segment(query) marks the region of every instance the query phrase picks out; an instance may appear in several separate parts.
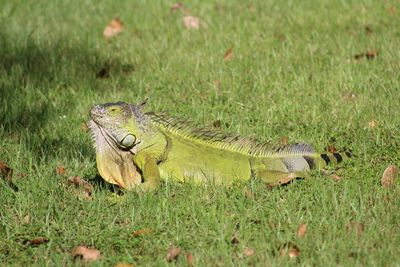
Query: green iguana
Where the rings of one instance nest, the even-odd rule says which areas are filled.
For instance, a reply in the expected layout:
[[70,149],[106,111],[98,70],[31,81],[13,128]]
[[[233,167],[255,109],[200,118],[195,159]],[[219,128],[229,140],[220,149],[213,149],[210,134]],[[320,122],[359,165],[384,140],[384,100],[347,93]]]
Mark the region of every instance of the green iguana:
[[208,128],[195,128],[188,121],[172,118],[164,114],[144,113],[142,109],[145,102],[137,105],[133,105],[122,102],[117,103],[108,103],[94,106],[90,111],[91,121],[89,122],[95,144],[97,168],[101,176],[108,182],[127,189],[153,190],[159,187],[161,179],[171,179],[177,181],[192,181],[199,183],[210,181],[219,184],[230,184],[235,181],[247,181],[254,177],[272,185],[280,184],[297,177],[305,177],[309,170],[315,168],[322,168],[331,162],[338,163],[344,159],[351,156],[350,152],[318,154],[311,146],[303,143],[281,146],[272,145],[268,143],[259,143],[252,139],[230,134],[224,134],[219,130]]

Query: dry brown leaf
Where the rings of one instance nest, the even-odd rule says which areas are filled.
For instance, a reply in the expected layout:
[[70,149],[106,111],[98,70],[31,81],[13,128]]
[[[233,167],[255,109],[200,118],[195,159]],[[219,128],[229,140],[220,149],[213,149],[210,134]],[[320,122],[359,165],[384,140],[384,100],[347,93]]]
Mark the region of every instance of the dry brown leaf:
[[298,248],[296,247],[291,247],[293,248],[289,248],[288,253],[289,258],[295,258],[299,256],[300,256],[300,252]]
[[282,185],[286,184],[290,182],[296,178],[296,175],[292,173],[291,173],[277,181],[276,185],[277,184],[278,185]]
[[282,136],[284,137],[281,137],[279,141],[281,145],[287,145],[289,142],[289,138],[286,136]]
[[391,165],[387,167],[384,172],[381,179],[381,186],[385,188],[389,188],[394,185],[395,181],[396,180],[399,173],[399,169],[395,166],[393,165]]
[[228,61],[233,59],[234,55],[233,50],[233,48],[229,48],[225,53],[223,59],[224,61]]
[[74,259],[79,258],[83,260],[84,261],[94,261],[100,259],[101,255],[100,251],[95,248],[89,248],[85,246],[78,246],[74,248],[72,252],[72,255]]
[[353,92],[345,92],[341,94],[343,95],[342,96],[343,100],[350,101],[354,101],[357,97],[357,95]]
[[342,177],[338,175],[334,172],[328,171],[324,169],[323,168],[322,173],[323,175],[327,176],[333,180],[335,181],[339,181],[343,178]]
[[48,238],[44,237],[39,237],[31,240],[27,240],[23,243],[26,245],[31,246],[38,246],[49,242],[50,240]]
[[56,168],[56,171],[57,175],[64,176],[66,175],[66,170],[64,166],[60,165],[59,164]]
[[299,238],[303,238],[305,235],[307,231],[307,224],[300,224],[297,229],[297,235]]
[[364,58],[364,57],[369,60],[371,60],[378,56],[379,52],[374,50],[370,50],[370,51],[365,52],[367,53],[362,53],[354,55],[354,59],[359,60]]
[[329,144],[326,148],[326,150],[330,153],[336,153],[337,151],[337,150],[334,146],[330,145]]
[[328,176],[335,181],[339,181],[343,178],[335,173],[332,173]]
[[117,263],[114,267],[135,267],[135,265],[127,263],[119,262],[121,263]]
[[94,188],[92,184],[91,184],[87,181],[83,179],[79,176],[74,176],[69,178],[68,178],[67,182],[76,186],[77,187],[82,187],[87,194],[89,195],[93,192]]
[[393,14],[392,15],[396,13],[396,7],[394,6],[390,6],[388,9],[389,14]]
[[12,183],[12,179],[13,169],[12,169],[4,162],[0,161],[0,173],[3,178],[4,178],[7,183]]
[[378,56],[379,52],[378,54],[378,51],[370,50],[372,51],[369,51],[365,54],[366,58],[370,60],[373,59]]
[[190,29],[199,29],[200,25],[200,20],[196,17],[188,15],[185,15],[183,18],[183,23],[185,27],[185,28]]
[[109,39],[123,32],[123,23],[119,18],[115,18],[110,21],[110,22],[105,28],[103,31],[103,36],[107,39]]
[[350,221],[346,226],[347,232],[356,231],[357,235],[357,236],[361,236],[363,233],[365,229],[365,227],[364,223],[357,222],[355,221]]
[[379,124],[379,122],[377,120],[373,119],[372,120],[368,122],[368,127],[371,129],[375,129]]
[[146,235],[152,232],[154,230],[151,228],[145,228],[135,231],[132,233],[134,237],[138,237],[142,235]]
[[166,259],[168,262],[172,262],[172,261],[177,259],[181,251],[182,250],[178,247],[174,246],[170,246],[167,252]]
[[172,5],[171,4],[170,10],[173,12],[177,12],[175,11],[183,10],[184,12],[185,8],[184,6],[183,3],[179,2],[177,3],[176,3]]
[[300,256],[300,252],[299,248],[295,245],[289,242],[281,246],[279,250],[279,255],[282,257],[289,256],[289,258],[295,258],[299,256]]
[[255,249],[248,247],[249,248],[245,248],[243,252],[243,254],[245,257],[249,257],[255,254]]
[[194,264],[194,257],[192,253],[188,252],[187,254],[186,252],[186,259],[189,266],[193,266]]

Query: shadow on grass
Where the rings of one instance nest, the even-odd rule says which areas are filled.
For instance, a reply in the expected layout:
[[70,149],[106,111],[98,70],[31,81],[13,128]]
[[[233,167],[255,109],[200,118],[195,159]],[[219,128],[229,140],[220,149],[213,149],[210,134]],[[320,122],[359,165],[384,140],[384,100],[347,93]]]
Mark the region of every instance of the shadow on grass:
[[91,178],[87,181],[91,184],[96,188],[100,188],[103,192],[103,190],[107,190],[118,195],[124,195],[125,193],[119,186],[108,183],[98,174],[93,178]]
[[[100,54],[98,50],[85,43],[74,42],[66,38],[60,38],[56,40],[36,40],[29,36],[25,37],[17,36],[0,31],[0,125],[8,135],[18,134],[23,131],[33,138],[50,122],[54,123],[63,111],[67,112],[75,110],[76,106],[80,106],[80,96],[96,93],[102,94],[109,85],[106,79],[112,76],[117,77],[134,70],[133,65],[129,64],[123,64],[117,57],[113,58]],[[83,146],[75,140],[65,140],[55,135],[47,136],[44,141],[39,139],[41,144],[32,147],[39,156],[45,153],[52,153],[62,146],[72,149]],[[56,128],[54,132],[61,131],[63,128]],[[62,132],[57,134],[62,137]],[[118,82],[117,78],[112,82]]]

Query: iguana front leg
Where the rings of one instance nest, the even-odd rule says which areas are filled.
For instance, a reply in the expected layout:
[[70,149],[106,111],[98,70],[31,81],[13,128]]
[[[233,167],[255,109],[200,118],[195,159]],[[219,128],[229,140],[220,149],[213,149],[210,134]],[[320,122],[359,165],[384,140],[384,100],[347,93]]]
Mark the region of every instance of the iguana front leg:
[[134,160],[136,164],[142,172],[142,174],[144,182],[138,185],[137,188],[141,191],[152,191],[158,189],[160,185],[160,174],[156,159],[154,156],[148,155],[139,154],[135,156]]

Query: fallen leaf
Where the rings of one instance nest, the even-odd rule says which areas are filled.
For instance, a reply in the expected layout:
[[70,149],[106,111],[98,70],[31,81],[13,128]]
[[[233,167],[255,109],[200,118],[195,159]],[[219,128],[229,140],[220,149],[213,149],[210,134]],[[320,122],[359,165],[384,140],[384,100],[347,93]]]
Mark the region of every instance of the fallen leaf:
[[298,248],[294,247],[290,248],[289,247],[288,254],[289,258],[294,258],[300,256],[300,250],[299,252]]
[[225,53],[223,59],[224,61],[228,61],[233,59],[234,55],[233,50],[233,48],[229,48]]
[[82,187],[84,190],[88,195],[89,196],[91,195],[94,189],[93,185],[91,184],[87,181],[83,179],[79,176],[75,176],[68,178],[67,182],[76,186],[77,187]]
[[337,181],[339,181],[343,178],[335,173],[331,173],[329,176],[332,180]]
[[361,236],[363,233],[365,229],[365,227],[364,223],[357,222],[355,221],[350,221],[346,226],[347,231],[349,232],[356,231],[357,235],[357,236]]
[[60,165],[59,164],[56,168],[56,171],[57,175],[64,176],[66,175],[66,170],[64,166]]
[[354,59],[359,60],[364,58],[364,57],[368,59],[369,60],[371,60],[378,56],[378,51],[372,50],[368,51],[366,53],[362,53],[354,55]]
[[323,175],[327,176],[333,180],[336,181],[338,181],[342,179],[342,177],[341,177],[334,172],[333,172],[323,169],[322,172]]
[[282,136],[284,137],[281,137],[279,141],[281,145],[288,145],[289,141],[289,138],[286,136]]
[[394,6],[390,6],[388,9],[389,14],[395,14],[396,12],[396,7]]
[[3,178],[4,178],[7,183],[12,183],[12,181],[13,169],[12,169],[4,162],[0,161],[0,173],[2,177]]
[[80,125],[80,129],[85,132],[88,132],[89,128],[87,124],[88,123],[82,122]]
[[299,256],[300,256],[300,252],[299,248],[295,245],[289,242],[281,246],[279,250],[279,255],[282,257],[289,256],[289,258],[295,258]]
[[183,22],[184,26],[188,29],[199,29],[200,25],[200,20],[196,17],[188,15],[187,15],[183,17]]
[[105,28],[103,32],[103,36],[107,39],[109,39],[119,34],[123,31],[123,25],[122,21],[118,18],[115,18],[111,20],[111,21]]
[[289,174],[286,176],[280,179],[276,182],[276,185],[282,185],[286,184],[290,182],[296,178],[296,175],[292,173],[290,174]]
[[172,262],[172,261],[177,259],[181,251],[182,250],[178,247],[174,246],[170,246],[167,252],[166,259],[168,262]]
[[118,263],[113,267],[135,267],[135,265],[127,263],[120,262],[122,263]]
[[186,252],[186,259],[189,266],[193,266],[194,264],[194,257],[192,253],[188,252],[187,254]]
[[245,257],[249,257],[255,254],[255,249],[251,248],[245,248],[243,252],[243,254]]
[[373,129],[377,127],[379,123],[377,120],[373,119],[372,120],[368,122],[368,127],[371,129]]
[[307,224],[300,224],[297,229],[297,235],[299,238],[303,238],[305,235],[307,231]]
[[146,235],[152,232],[154,230],[151,228],[145,228],[135,231],[132,233],[134,237],[138,237],[142,235]]
[[370,60],[373,59],[378,56],[378,52],[376,51],[370,50],[372,51],[368,51],[365,56],[366,56],[366,58]]
[[396,179],[399,173],[399,169],[395,166],[393,165],[391,165],[387,167],[384,172],[381,179],[381,186],[385,188],[389,188],[394,185]]
[[78,246],[74,248],[72,252],[72,255],[74,259],[79,258],[83,260],[84,261],[93,261],[98,260],[101,256],[101,255],[100,251],[95,248],[89,248],[85,246]]
[[346,92],[342,94],[343,101],[344,100],[352,101],[356,99],[357,95],[353,92]]
[[328,145],[326,148],[327,152],[332,153],[336,153],[337,151],[337,150],[334,146]]
[[174,12],[181,10],[184,10],[185,8],[183,4],[184,3],[178,2],[180,3],[176,3],[172,5],[171,5],[170,9],[173,13]]
[[31,246],[38,246],[49,242],[50,240],[48,238],[44,237],[39,237],[31,240],[27,240],[23,243],[26,245]]

